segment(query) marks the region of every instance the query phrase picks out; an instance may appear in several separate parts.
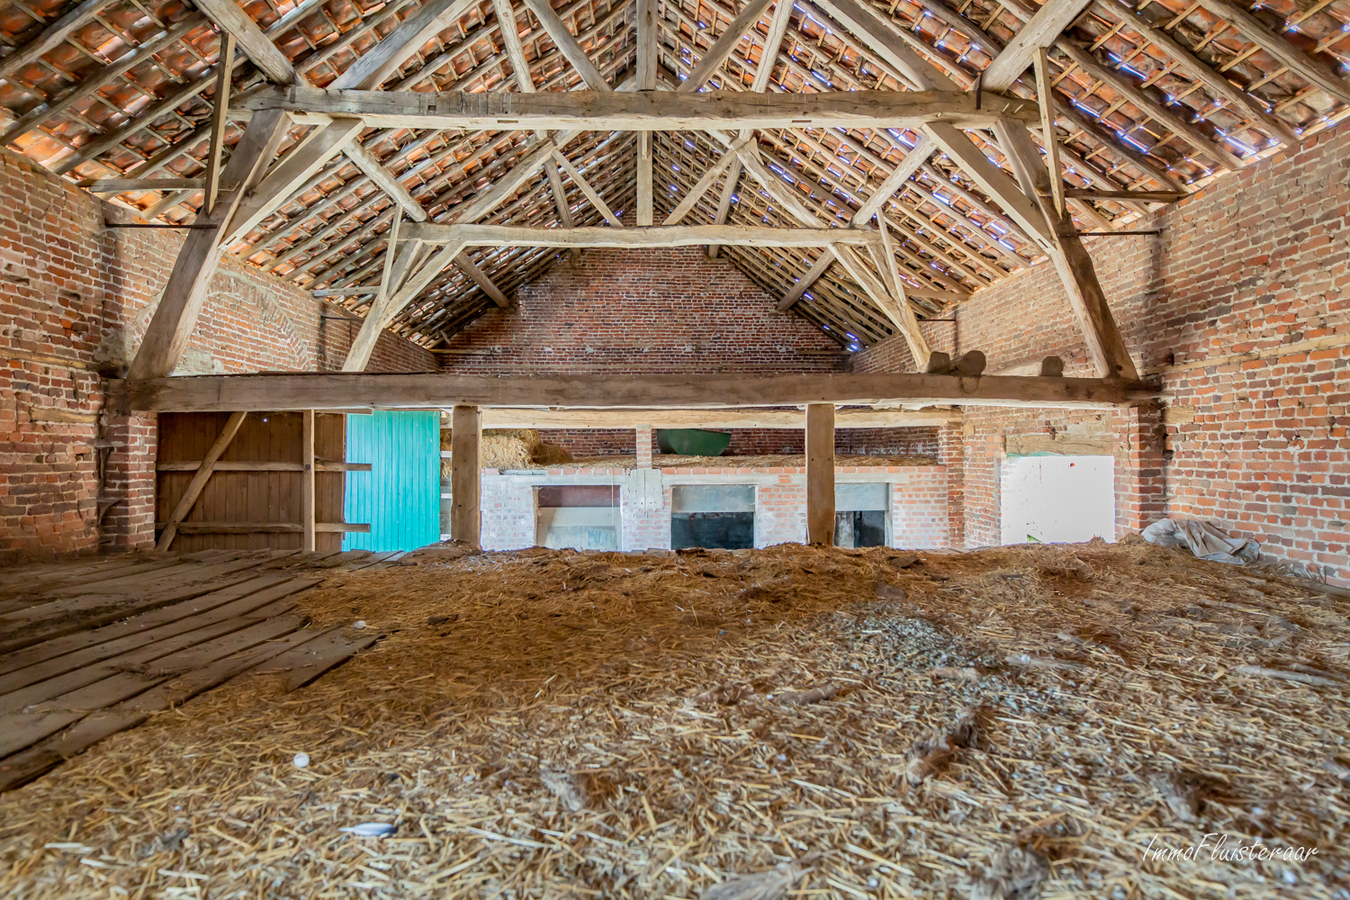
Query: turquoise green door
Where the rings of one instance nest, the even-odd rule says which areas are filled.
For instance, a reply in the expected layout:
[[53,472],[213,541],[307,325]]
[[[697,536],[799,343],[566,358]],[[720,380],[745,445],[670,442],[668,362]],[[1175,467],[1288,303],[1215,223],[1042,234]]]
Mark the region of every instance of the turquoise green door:
[[362,549],[376,551],[411,550],[439,541],[440,476],[439,411],[377,411],[371,415],[347,415],[347,458],[349,462],[372,463],[372,472],[347,472],[344,508],[347,522],[371,524],[370,533],[346,533],[343,542],[343,550]]

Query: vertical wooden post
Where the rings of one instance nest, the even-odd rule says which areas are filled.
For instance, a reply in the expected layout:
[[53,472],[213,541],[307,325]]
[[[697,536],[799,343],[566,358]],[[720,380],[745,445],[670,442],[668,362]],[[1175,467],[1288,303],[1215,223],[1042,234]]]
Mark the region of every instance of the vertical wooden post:
[[221,34],[215,97],[211,125],[211,140],[205,177],[203,211],[209,215],[216,208],[218,199],[222,154],[228,120],[228,108],[236,45],[236,39],[232,31]]
[[836,521],[835,498],[834,426],[835,420],[834,404],[812,403],[806,406],[807,520],[808,543],[833,547]]
[[304,410],[302,414],[302,461],[301,484],[302,552],[312,552],[316,551],[315,524],[315,442],[314,438],[315,414],[313,410]]
[[452,485],[451,540],[465,542],[481,548],[481,409],[476,406],[454,406],[452,412]]

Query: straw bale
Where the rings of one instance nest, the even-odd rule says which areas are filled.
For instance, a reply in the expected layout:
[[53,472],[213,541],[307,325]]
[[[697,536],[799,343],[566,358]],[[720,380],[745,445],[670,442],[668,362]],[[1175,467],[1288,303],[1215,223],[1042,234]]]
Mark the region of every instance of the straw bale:
[[480,443],[482,465],[489,468],[508,469],[526,469],[530,467],[530,459],[535,448],[539,443],[538,432],[532,429],[512,430],[490,430],[483,431]]
[[[294,599],[319,627],[364,619],[380,643],[289,695],[280,676],[245,676],[95,746],[46,777],[0,798],[0,893],[7,897],[412,897],[489,898],[746,896],[1004,898],[1344,898],[1350,732],[1350,629],[1345,602],[1268,575],[1133,542],[1066,547],[1025,546],[963,554],[784,546],[745,552],[589,553],[536,549],[505,553],[427,553],[418,566],[340,573]],[[1267,846],[1318,848],[1304,861],[1147,860],[1148,845],[1185,847],[1211,832]],[[906,777],[912,750],[930,740],[952,751],[916,785]],[[363,837],[338,830],[367,822],[398,826],[392,838]],[[1336,684],[1243,674],[1236,666],[1310,675]]]

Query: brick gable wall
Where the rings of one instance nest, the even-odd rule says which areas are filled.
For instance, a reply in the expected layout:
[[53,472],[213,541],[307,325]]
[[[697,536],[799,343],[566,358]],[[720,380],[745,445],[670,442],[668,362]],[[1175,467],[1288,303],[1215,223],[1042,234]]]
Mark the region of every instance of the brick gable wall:
[[[1105,414],[969,410],[965,423],[967,544],[997,543],[998,499],[997,471],[1006,435],[1058,431],[1099,431],[1116,437],[1118,533],[1134,530],[1164,514],[1210,519],[1233,533],[1261,541],[1266,552],[1341,585],[1350,584],[1350,236],[1350,126],[1345,125],[1233,175],[1218,179],[1203,191],[1132,226],[1161,234],[1088,239],[1097,270],[1128,345],[1144,373],[1161,379],[1168,402],[1167,425],[1154,410]],[[1056,353],[1065,358],[1067,374],[1091,374],[1078,330],[1054,270],[1043,263],[977,293],[958,310],[959,350],[982,349],[994,370]],[[903,352],[888,343],[855,355],[855,369],[896,366]]]
[[619,250],[587,249],[576,262],[560,261],[538,280],[517,290],[511,310],[492,309],[451,339],[442,360],[443,371],[467,374],[509,375],[723,373],[760,374],[842,371],[848,354],[819,328],[792,313],[777,313],[775,301],[726,260],[708,260],[702,247],[667,249]]

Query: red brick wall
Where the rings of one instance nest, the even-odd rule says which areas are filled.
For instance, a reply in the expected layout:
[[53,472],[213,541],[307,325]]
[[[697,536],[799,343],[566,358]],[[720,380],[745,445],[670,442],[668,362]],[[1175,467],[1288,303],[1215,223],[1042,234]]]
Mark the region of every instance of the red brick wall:
[[775,301],[725,260],[708,260],[701,247],[649,250],[585,250],[577,262],[559,261],[546,275],[517,291],[515,308],[490,310],[448,343],[449,353],[442,355],[443,371],[492,375],[730,373],[832,372],[841,370],[848,356],[837,343],[801,316],[775,312]]
[[[0,559],[97,550],[101,535],[119,546],[141,545],[153,536],[153,463],[155,446],[153,418],[99,417],[104,397],[99,369],[114,369],[132,354],[149,320],[150,306],[171,268],[184,233],[136,229],[103,229],[104,219],[125,220],[126,212],[77,189],[21,156],[0,150]],[[340,366],[353,326],[325,317],[341,311],[229,258],[215,281],[181,369],[190,372],[333,368]],[[372,366],[392,370],[430,370],[436,366],[433,355],[391,334],[379,341]],[[100,527],[100,497],[114,505],[106,506]]]
[[[1344,125],[1301,146],[1216,181],[1204,191],[1139,223],[1141,229],[1162,229],[1161,235],[1088,239],[1100,278],[1137,365],[1162,381],[1172,421],[1164,427],[1153,412],[1117,412],[1105,416],[1059,413],[967,412],[965,430],[967,543],[984,543],[997,535],[997,466],[1006,434],[1097,428],[1117,438],[1118,530],[1132,530],[1164,514],[1210,519],[1231,532],[1261,541],[1265,552],[1342,585],[1350,584],[1350,318],[1350,184],[1345,164],[1350,155],[1350,125]],[[1081,338],[1054,270],[1044,263],[979,292],[958,311],[960,351],[979,349],[988,354],[991,371],[1054,353],[1064,357],[1069,374],[1090,374]],[[896,351],[877,348],[856,355],[855,366],[868,366]]]
[[[910,428],[839,429],[836,433],[835,450],[837,456],[922,456],[936,458],[939,452],[938,427]],[[635,451],[635,432],[626,430],[540,430],[540,440],[564,447],[576,457],[607,456],[631,456]],[[804,453],[804,431],[791,429],[730,429],[732,437],[725,456],[749,456]],[[653,453],[659,453],[654,432],[652,443]]]

